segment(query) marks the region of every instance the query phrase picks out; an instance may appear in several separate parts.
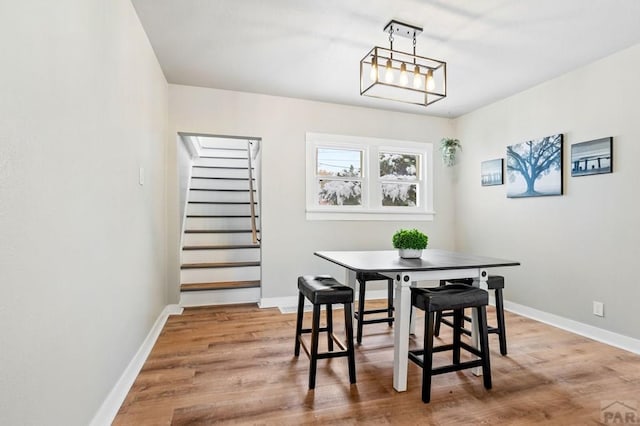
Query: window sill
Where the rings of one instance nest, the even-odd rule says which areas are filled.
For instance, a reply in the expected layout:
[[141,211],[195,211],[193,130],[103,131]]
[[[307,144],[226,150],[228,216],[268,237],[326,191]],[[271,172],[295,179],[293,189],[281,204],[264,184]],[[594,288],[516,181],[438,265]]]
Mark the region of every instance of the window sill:
[[306,219],[312,221],[433,221],[435,216],[435,212],[407,213],[373,212],[349,212],[345,211],[335,212],[306,210]]

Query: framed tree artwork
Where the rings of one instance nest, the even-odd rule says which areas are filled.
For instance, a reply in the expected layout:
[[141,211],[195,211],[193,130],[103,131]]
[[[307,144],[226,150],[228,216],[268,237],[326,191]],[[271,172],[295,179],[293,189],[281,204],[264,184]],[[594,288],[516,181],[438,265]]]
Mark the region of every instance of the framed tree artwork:
[[562,133],[525,142],[507,147],[507,198],[515,198],[562,195],[563,191],[562,169],[563,137]]

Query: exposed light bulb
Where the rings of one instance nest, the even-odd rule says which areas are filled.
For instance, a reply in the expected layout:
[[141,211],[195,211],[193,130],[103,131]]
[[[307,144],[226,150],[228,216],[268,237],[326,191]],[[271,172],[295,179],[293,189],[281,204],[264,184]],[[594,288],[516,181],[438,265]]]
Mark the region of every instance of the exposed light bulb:
[[387,59],[386,63],[385,82],[388,83],[392,83],[394,78],[393,75],[391,60],[389,59]]
[[378,72],[377,57],[373,55],[372,62],[370,73],[370,79],[373,81],[377,81],[378,76]]
[[399,81],[402,86],[406,86],[408,83],[408,77],[406,68],[406,64],[404,62],[401,64],[400,71],[400,76]]
[[426,88],[428,91],[432,91],[435,87],[435,82],[433,76],[433,70],[429,69],[427,73],[426,80]]
[[414,69],[414,74],[413,87],[417,89],[421,88],[422,84],[422,77],[420,73],[420,69],[418,65],[416,65]]

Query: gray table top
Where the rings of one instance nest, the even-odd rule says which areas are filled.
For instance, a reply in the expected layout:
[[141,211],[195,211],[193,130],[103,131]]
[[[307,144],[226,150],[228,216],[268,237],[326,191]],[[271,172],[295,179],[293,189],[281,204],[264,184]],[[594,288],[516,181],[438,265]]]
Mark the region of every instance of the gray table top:
[[424,249],[420,259],[404,259],[399,257],[397,250],[372,251],[320,251],[313,253],[317,256],[356,272],[394,272],[462,269],[483,268],[509,266],[519,266],[519,262],[510,260],[481,256],[437,249]]

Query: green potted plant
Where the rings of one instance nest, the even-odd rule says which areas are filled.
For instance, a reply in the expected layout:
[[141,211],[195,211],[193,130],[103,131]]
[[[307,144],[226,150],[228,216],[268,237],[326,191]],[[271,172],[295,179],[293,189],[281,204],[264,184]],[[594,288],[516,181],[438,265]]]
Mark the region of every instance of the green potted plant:
[[456,154],[458,149],[462,149],[460,141],[458,139],[448,138],[443,138],[441,141],[440,148],[442,155],[443,161],[446,166],[450,167],[454,165],[456,161]]
[[394,234],[392,239],[393,247],[399,249],[399,254],[401,258],[421,258],[422,250],[426,248],[428,243],[428,236],[416,229],[409,229],[411,230],[400,229]]

